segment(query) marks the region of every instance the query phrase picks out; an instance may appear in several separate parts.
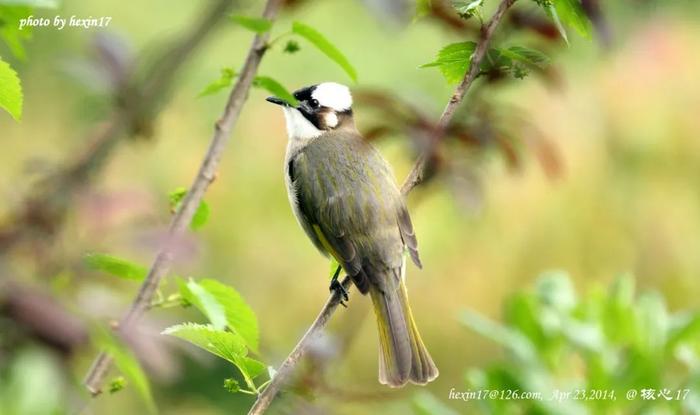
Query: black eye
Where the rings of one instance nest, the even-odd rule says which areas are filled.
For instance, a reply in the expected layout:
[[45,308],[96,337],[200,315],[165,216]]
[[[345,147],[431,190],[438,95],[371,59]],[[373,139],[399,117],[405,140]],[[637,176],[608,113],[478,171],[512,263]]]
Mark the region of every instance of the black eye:
[[309,101],[309,103],[312,108],[316,108],[320,105],[319,104],[318,100],[314,99],[313,99]]

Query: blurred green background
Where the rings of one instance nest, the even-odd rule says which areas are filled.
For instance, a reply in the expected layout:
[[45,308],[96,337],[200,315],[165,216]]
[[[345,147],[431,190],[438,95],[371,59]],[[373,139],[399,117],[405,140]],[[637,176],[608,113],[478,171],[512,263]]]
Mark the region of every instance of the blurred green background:
[[[408,268],[408,286],[415,318],[442,374],[425,389],[459,413],[473,413],[475,405],[447,400],[449,388],[465,389],[465,372],[505,357],[495,343],[465,328],[457,317],[465,307],[498,321],[508,296],[530,288],[539,274],[552,269],[566,270],[582,296],[595,284],[604,287],[626,272],[634,276],[638,290],[660,292],[672,312],[697,309],[700,304],[700,116],[700,31],[698,6],[687,2],[676,3],[628,1],[605,5],[604,11],[614,34],[611,48],[570,34],[570,48],[558,43],[552,56],[559,82],[544,83],[537,75],[480,90],[503,112],[518,111],[552,144],[562,170],[549,176],[533,154],[524,151],[524,165],[513,171],[496,151],[473,160],[478,182],[465,201],[447,180],[437,180],[411,194],[409,203],[425,269]],[[123,281],[84,269],[81,256],[90,251],[106,252],[149,265],[169,220],[167,193],[192,182],[227,94],[195,98],[205,85],[218,77],[220,67],[240,67],[252,37],[250,32],[225,22],[184,68],[150,138],[126,140],[104,165],[104,170],[77,199],[60,234],[39,259],[31,247],[13,251],[0,260],[2,275],[48,291],[65,307],[85,321],[104,323],[123,314],[138,288],[137,282]],[[175,275],[214,278],[235,286],[257,313],[261,330],[261,361],[277,366],[310,324],[328,295],[328,263],[313,248],[290,212],[282,174],[286,135],[281,111],[265,102],[266,92],[253,89],[221,163],[219,174],[205,198],[211,207],[210,222],[183,242],[183,252],[172,271]],[[0,113],[0,166],[1,218],[18,206],[38,178],[87,146],[86,133],[108,113],[109,102],[70,75],[76,64],[90,58],[90,43],[97,30],[37,28],[27,48],[28,60],[12,63],[21,76],[26,95],[23,120],[19,123]],[[453,90],[436,71],[417,67],[432,60],[440,46],[466,38],[426,19],[402,26],[359,1],[304,2],[283,14],[272,33],[284,32],[294,19],[303,21],[330,37],[356,67],[360,78],[352,88],[380,88],[402,97],[436,118]],[[336,312],[329,330],[328,349],[319,351],[316,364],[327,366],[323,386],[296,385],[298,394],[286,394],[274,409],[280,413],[410,414],[413,395],[421,388],[410,386],[400,391],[386,390],[377,383],[377,335],[368,299],[353,293],[348,308]],[[151,334],[143,348],[158,407],[165,414],[244,413],[253,398],[229,394],[220,385],[233,372],[227,364],[174,339],[158,339],[158,332],[172,323],[201,319],[195,312],[169,309],[150,312],[144,324]],[[24,378],[36,399],[75,409],[85,398],[78,386],[96,350],[86,345],[66,358],[33,340],[12,341],[18,330],[2,317],[2,382],[19,389]],[[128,5],[114,0],[88,1],[64,0],[58,9],[37,11],[38,15],[112,16],[108,30],[145,56],[180,34],[208,3],[155,0]],[[301,41],[302,50],[293,56],[275,51],[264,58],[259,74],[273,76],[290,89],[325,81],[351,82],[335,64]],[[116,394],[106,393],[90,404],[85,413],[143,413],[143,405],[132,387]],[[393,165],[400,183],[415,158],[408,138],[396,135],[376,143]],[[236,13],[258,15],[261,2],[248,2]],[[355,112],[361,131],[364,115],[360,107]],[[335,343],[347,344],[335,358]],[[469,95],[463,109],[471,109]]]

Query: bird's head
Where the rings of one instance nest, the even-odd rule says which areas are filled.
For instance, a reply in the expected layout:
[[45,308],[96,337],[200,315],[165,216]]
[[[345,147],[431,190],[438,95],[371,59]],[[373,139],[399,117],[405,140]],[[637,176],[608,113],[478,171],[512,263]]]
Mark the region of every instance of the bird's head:
[[354,128],[352,108],[352,98],[349,88],[344,85],[332,82],[326,82],[296,90],[293,94],[299,104],[295,107],[284,100],[274,96],[268,97],[267,101],[282,106],[284,111],[287,124],[287,128],[290,139],[298,139],[305,140],[316,137],[326,132],[341,128]]

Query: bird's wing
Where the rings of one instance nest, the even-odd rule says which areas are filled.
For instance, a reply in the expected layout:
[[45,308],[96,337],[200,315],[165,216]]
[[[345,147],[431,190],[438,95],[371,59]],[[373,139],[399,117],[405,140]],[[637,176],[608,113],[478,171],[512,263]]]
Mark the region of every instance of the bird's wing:
[[311,201],[308,195],[313,189],[308,185],[308,181],[300,178],[299,173],[305,169],[306,160],[304,154],[297,153],[288,160],[285,170],[290,203],[294,214],[299,224],[316,247],[322,254],[329,255],[330,251],[326,248],[320,239],[314,226],[316,222],[313,213],[313,209],[310,209]]
[[401,203],[398,212],[397,219],[399,228],[401,233],[401,237],[410,255],[412,260],[417,267],[422,268],[422,263],[421,263],[417,246],[417,241],[410,216],[410,215],[404,203]]
[[[308,223],[314,238],[343,265],[346,272],[351,275],[362,292],[366,292],[367,277],[374,275],[386,275],[386,271],[401,269],[404,245],[409,248],[413,258],[417,259],[416,243],[409,217],[388,165],[381,155],[358,134],[334,132],[333,136],[321,136],[310,143],[292,159],[293,182],[297,190],[297,203],[300,214]],[[378,284],[396,286],[390,281],[371,281]]]
[[[347,186],[335,182],[328,169],[332,168],[318,154],[320,149],[312,149],[310,144],[289,161],[287,172],[295,194],[294,211],[307,234],[314,243],[322,252],[332,255],[356,281],[365,281],[362,277],[362,261],[353,242],[348,236],[345,229],[346,225],[342,219],[349,216],[345,207],[350,192]],[[364,284],[358,283],[358,287],[363,293],[369,289]]]

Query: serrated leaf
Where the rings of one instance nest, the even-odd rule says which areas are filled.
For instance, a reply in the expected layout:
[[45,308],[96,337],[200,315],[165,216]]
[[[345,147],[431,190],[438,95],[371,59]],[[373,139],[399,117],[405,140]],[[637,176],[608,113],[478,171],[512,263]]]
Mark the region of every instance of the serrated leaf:
[[221,330],[225,329],[227,325],[226,315],[224,307],[215,296],[193,279],[191,279],[184,285],[184,291],[181,291],[181,295],[190,303],[199,309],[207,318],[214,328]]
[[245,378],[251,380],[262,372],[257,361],[247,357],[248,350],[242,338],[237,334],[233,332],[218,329],[211,325],[205,325],[193,323],[185,323],[169,327],[162,332],[162,334],[178,337],[230,362],[238,368]]
[[579,0],[553,0],[554,6],[557,14],[565,24],[573,28],[584,38],[590,38],[591,32],[591,28],[590,23],[585,13]]
[[190,280],[181,286],[181,293],[184,298],[204,313],[215,328],[222,329],[227,326],[232,332],[237,334],[251,350],[257,351],[259,335],[257,317],[253,311],[234,288],[212,279]]
[[97,339],[99,346],[107,352],[113,359],[117,367],[128,381],[128,383],[134,385],[138,393],[144,401],[150,413],[157,413],[157,409],[153,398],[149,381],[138,360],[133,354],[122,342],[109,332],[103,328],[99,327],[97,331]]
[[303,37],[311,43],[328,57],[339,65],[350,77],[353,81],[357,81],[357,74],[355,69],[350,63],[343,53],[337,48],[322,34],[313,28],[303,23],[297,21],[293,22],[292,29],[293,33]]
[[5,62],[0,58],[0,108],[4,109],[18,122],[21,118],[22,114],[23,94],[20,80],[15,71],[11,68],[9,64]]
[[101,271],[123,279],[140,281],[146,278],[148,272],[148,268],[119,257],[107,254],[99,253],[89,253],[84,256],[84,262],[90,269]]
[[249,30],[250,30],[256,33],[262,33],[266,32],[270,30],[272,26],[272,21],[263,18],[255,17],[251,17],[239,15],[232,15],[231,18],[234,22]]
[[220,78],[212,82],[205,87],[197,96],[200,97],[211,95],[220,92],[220,91],[229,87],[233,84],[233,80],[237,75],[236,71],[231,68],[222,68]]
[[450,44],[442,48],[439,52],[435,61],[427,64],[421,65],[420,68],[437,67],[449,83],[455,83],[461,81],[467,71],[473,53],[476,47],[476,43],[469,41]]
[[228,331],[220,330],[211,325],[205,325],[193,323],[185,323],[169,327],[162,332],[162,334],[178,337],[191,343],[234,364],[240,361],[241,358],[246,356],[247,350],[244,343],[240,337],[234,333]]
[[298,102],[294,96],[281,84],[272,78],[265,76],[256,76],[252,84],[256,87],[262,88],[268,91],[278,97],[284,100],[288,103],[293,106],[297,106]]
[[537,50],[521,46],[513,46],[506,49],[498,49],[502,54],[512,60],[525,63],[542,68],[546,67],[550,62],[549,57]]
[[[202,200],[196,210],[190,223],[190,228],[193,230],[197,230],[207,223],[210,213],[209,205],[203,200]],[[176,212],[180,207],[183,200],[187,193],[187,189],[183,187],[180,187],[169,193],[170,208],[172,212]]]

